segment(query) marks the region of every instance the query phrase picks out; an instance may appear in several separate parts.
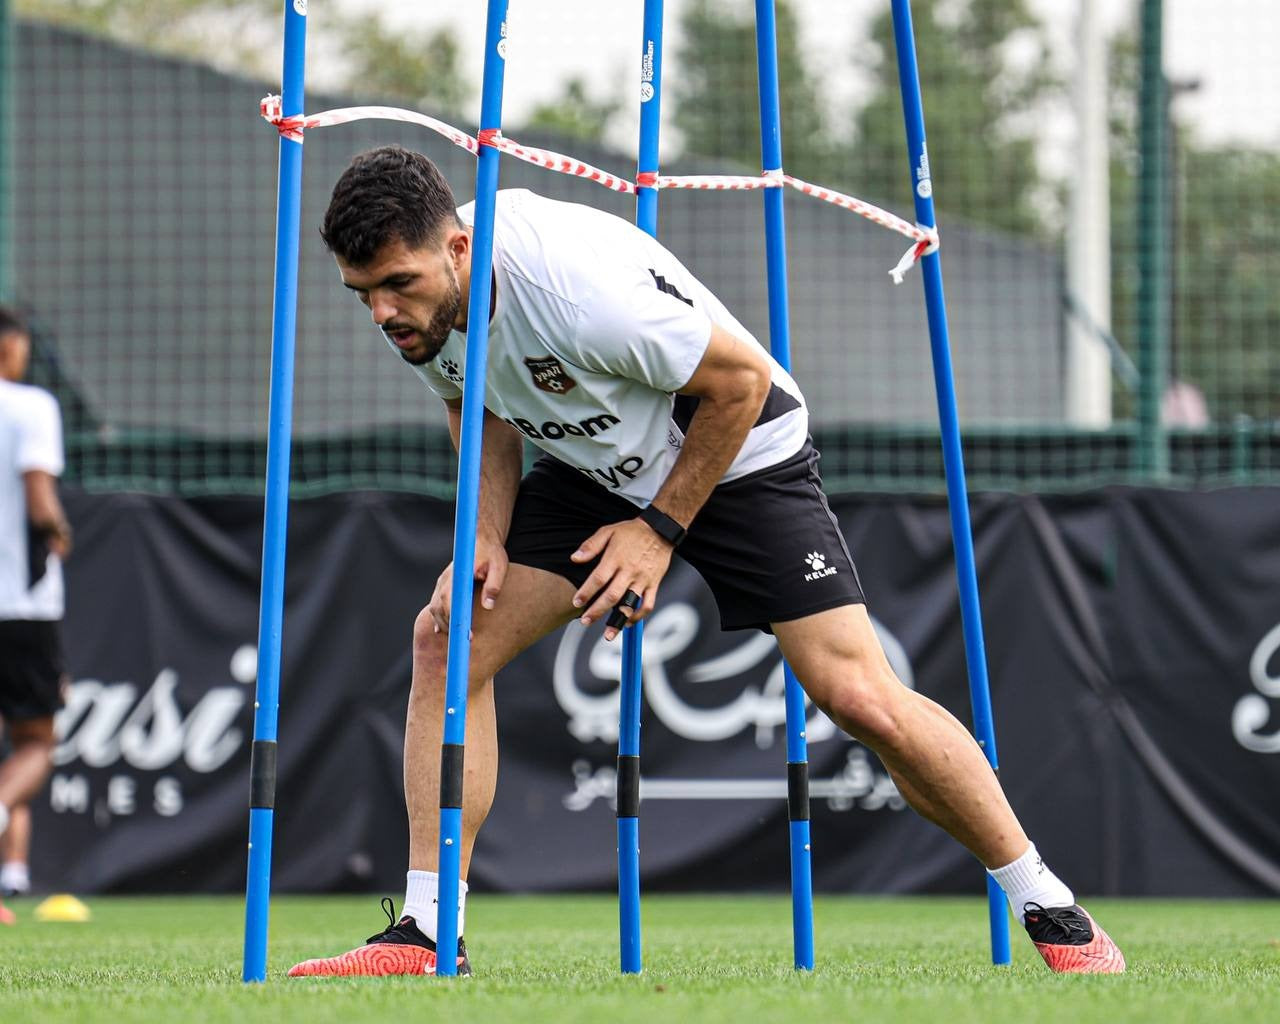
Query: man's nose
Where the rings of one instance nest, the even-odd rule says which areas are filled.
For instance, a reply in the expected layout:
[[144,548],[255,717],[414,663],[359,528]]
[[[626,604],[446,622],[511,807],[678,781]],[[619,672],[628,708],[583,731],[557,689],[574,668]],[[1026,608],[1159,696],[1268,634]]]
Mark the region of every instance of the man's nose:
[[396,313],[396,309],[389,296],[383,294],[373,293],[370,297],[370,308],[373,321],[376,325],[381,326],[392,320]]

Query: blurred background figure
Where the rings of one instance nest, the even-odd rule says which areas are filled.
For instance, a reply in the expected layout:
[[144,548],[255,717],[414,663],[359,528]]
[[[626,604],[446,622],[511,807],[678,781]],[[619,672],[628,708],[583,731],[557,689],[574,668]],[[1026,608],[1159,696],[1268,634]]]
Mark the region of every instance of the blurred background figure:
[[[62,703],[63,661],[60,633],[64,602],[61,562],[71,551],[71,531],[58,496],[56,482],[64,463],[60,409],[55,398],[44,390],[21,383],[30,361],[30,331],[14,311],[0,306],[0,720],[11,749],[0,763],[0,835],[5,835],[4,858],[7,863],[16,843],[25,849],[31,826],[24,805],[39,792],[50,772],[54,739],[53,716]],[[0,883],[6,889],[19,889],[16,867],[11,876],[6,862],[6,876]],[[0,913],[0,921],[12,923],[11,913]]]
[[0,840],[0,897],[20,896],[29,892],[31,887],[29,861],[31,833],[31,813],[28,805],[22,804],[11,809],[8,829]]

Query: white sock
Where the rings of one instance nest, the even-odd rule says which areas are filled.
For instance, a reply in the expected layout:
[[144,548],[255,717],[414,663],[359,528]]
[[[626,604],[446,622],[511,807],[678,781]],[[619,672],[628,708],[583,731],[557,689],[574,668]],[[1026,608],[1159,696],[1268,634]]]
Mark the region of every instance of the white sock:
[[24,893],[30,890],[30,879],[28,866],[25,862],[17,861],[9,861],[0,866],[0,890],[9,890],[20,893]]
[[[437,937],[437,920],[439,877],[436,872],[409,870],[407,874],[406,894],[401,915],[413,917],[419,929],[434,942]],[[465,880],[459,879],[457,933],[460,938],[464,933],[465,903],[468,886]]]
[[1028,903],[1035,903],[1047,908],[1071,906],[1076,902],[1071,890],[1045,865],[1033,843],[1024,854],[1012,863],[988,872],[1001,886],[1019,923],[1024,923],[1024,906]]
[[4,834],[8,828],[10,817],[9,809],[2,803],[0,803],[0,835]]

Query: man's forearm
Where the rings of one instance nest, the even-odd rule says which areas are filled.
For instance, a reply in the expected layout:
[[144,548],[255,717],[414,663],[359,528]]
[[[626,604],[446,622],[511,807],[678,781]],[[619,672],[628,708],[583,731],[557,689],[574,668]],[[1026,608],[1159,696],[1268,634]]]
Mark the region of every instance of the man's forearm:
[[702,396],[687,431],[677,461],[651,504],[687,528],[733,462],[760,413],[767,391],[767,386],[762,390],[748,388],[729,397]]
[[[523,462],[523,441],[520,435],[507,424],[486,410],[480,472],[480,490],[477,514],[477,534],[504,544],[509,529],[516,495],[521,477]],[[460,449],[461,412],[450,407],[448,416],[450,432],[456,450]]]
[[71,529],[57,493],[56,478],[47,472],[32,470],[23,474],[23,478],[27,516],[33,526],[51,543],[69,547],[71,540]]

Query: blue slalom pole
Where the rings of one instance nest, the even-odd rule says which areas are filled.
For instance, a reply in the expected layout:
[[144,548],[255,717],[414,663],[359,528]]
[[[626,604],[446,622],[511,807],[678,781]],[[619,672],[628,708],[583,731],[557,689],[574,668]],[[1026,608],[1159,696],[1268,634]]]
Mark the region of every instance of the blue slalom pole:
[[[624,640],[616,799],[618,852],[620,965],[623,974],[637,974],[642,970],[639,861],[639,803],[640,763],[639,754],[642,638],[637,636],[629,643]],[[624,630],[624,637],[642,628],[643,622]]]
[[[925,293],[954,549],[974,727],[978,742],[994,771],[999,769],[986,663],[975,561],[957,411],[940,258],[937,252],[923,257],[921,265]],[[892,11],[917,223],[925,227],[936,227],[916,53],[909,0],[892,0]],[[992,962],[1005,965],[1011,962],[1008,914],[1004,894],[996,882],[987,874]]]
[[[648,174],[657,175],[659,168],[659,152],[661,101],[662,38],[664,15],[663,0],[645,0],[644,12],[640,94],[641,98],[638,178]],[[652,236],[657,237],[658,190],[655,185],[640,184],[637,190],[636,225]]]
[[[277,736],[290,464],[303,151],[302,139],[292,140],[280,135],[279,146],[276,242],[263,552],[253,746],[251,755],[249,837],[245,932],[242,979],[246,982],[265,982],[277,751]],[[304,113],[306,8],[286,1],[283,57],[282,114],[287,117]]]
[[[462,417],[460,443],[443,742],[441,758],[441,806],[437,940],[437,975],[456,976],[458,894],[460,874],[465,728],[467,704],[474,581],[474,555],[482,442],[496,196],[500,153],[490,145],[482,145],[478,157]],[[507,41],[507,0],[488,0],[480,132],[500,130]]]
[[[794,963],[795,969],[812,970],[814,966],[812,883],[805,694],[789,665],[784,666]],[[763,189],[771,353],[789,373],[791,369],[783,187]],[[779,172],[783,169],[775,10],[774,0],[756,0],[756,24],[762,158],[764,172]]]
[[[642,670],[643,622],[624,630],[616,800],[618,849],[620,962],[622,973],[639,973],[642,969],[639,860],[639,771]],[[644,10],[640,93],[641,103],[638,179],[658,173],[659,157],[663,0],[645,0]],[[637,190],[636,225],[656,238],[657,232],[658,191],[652,184],[640,184]]]

